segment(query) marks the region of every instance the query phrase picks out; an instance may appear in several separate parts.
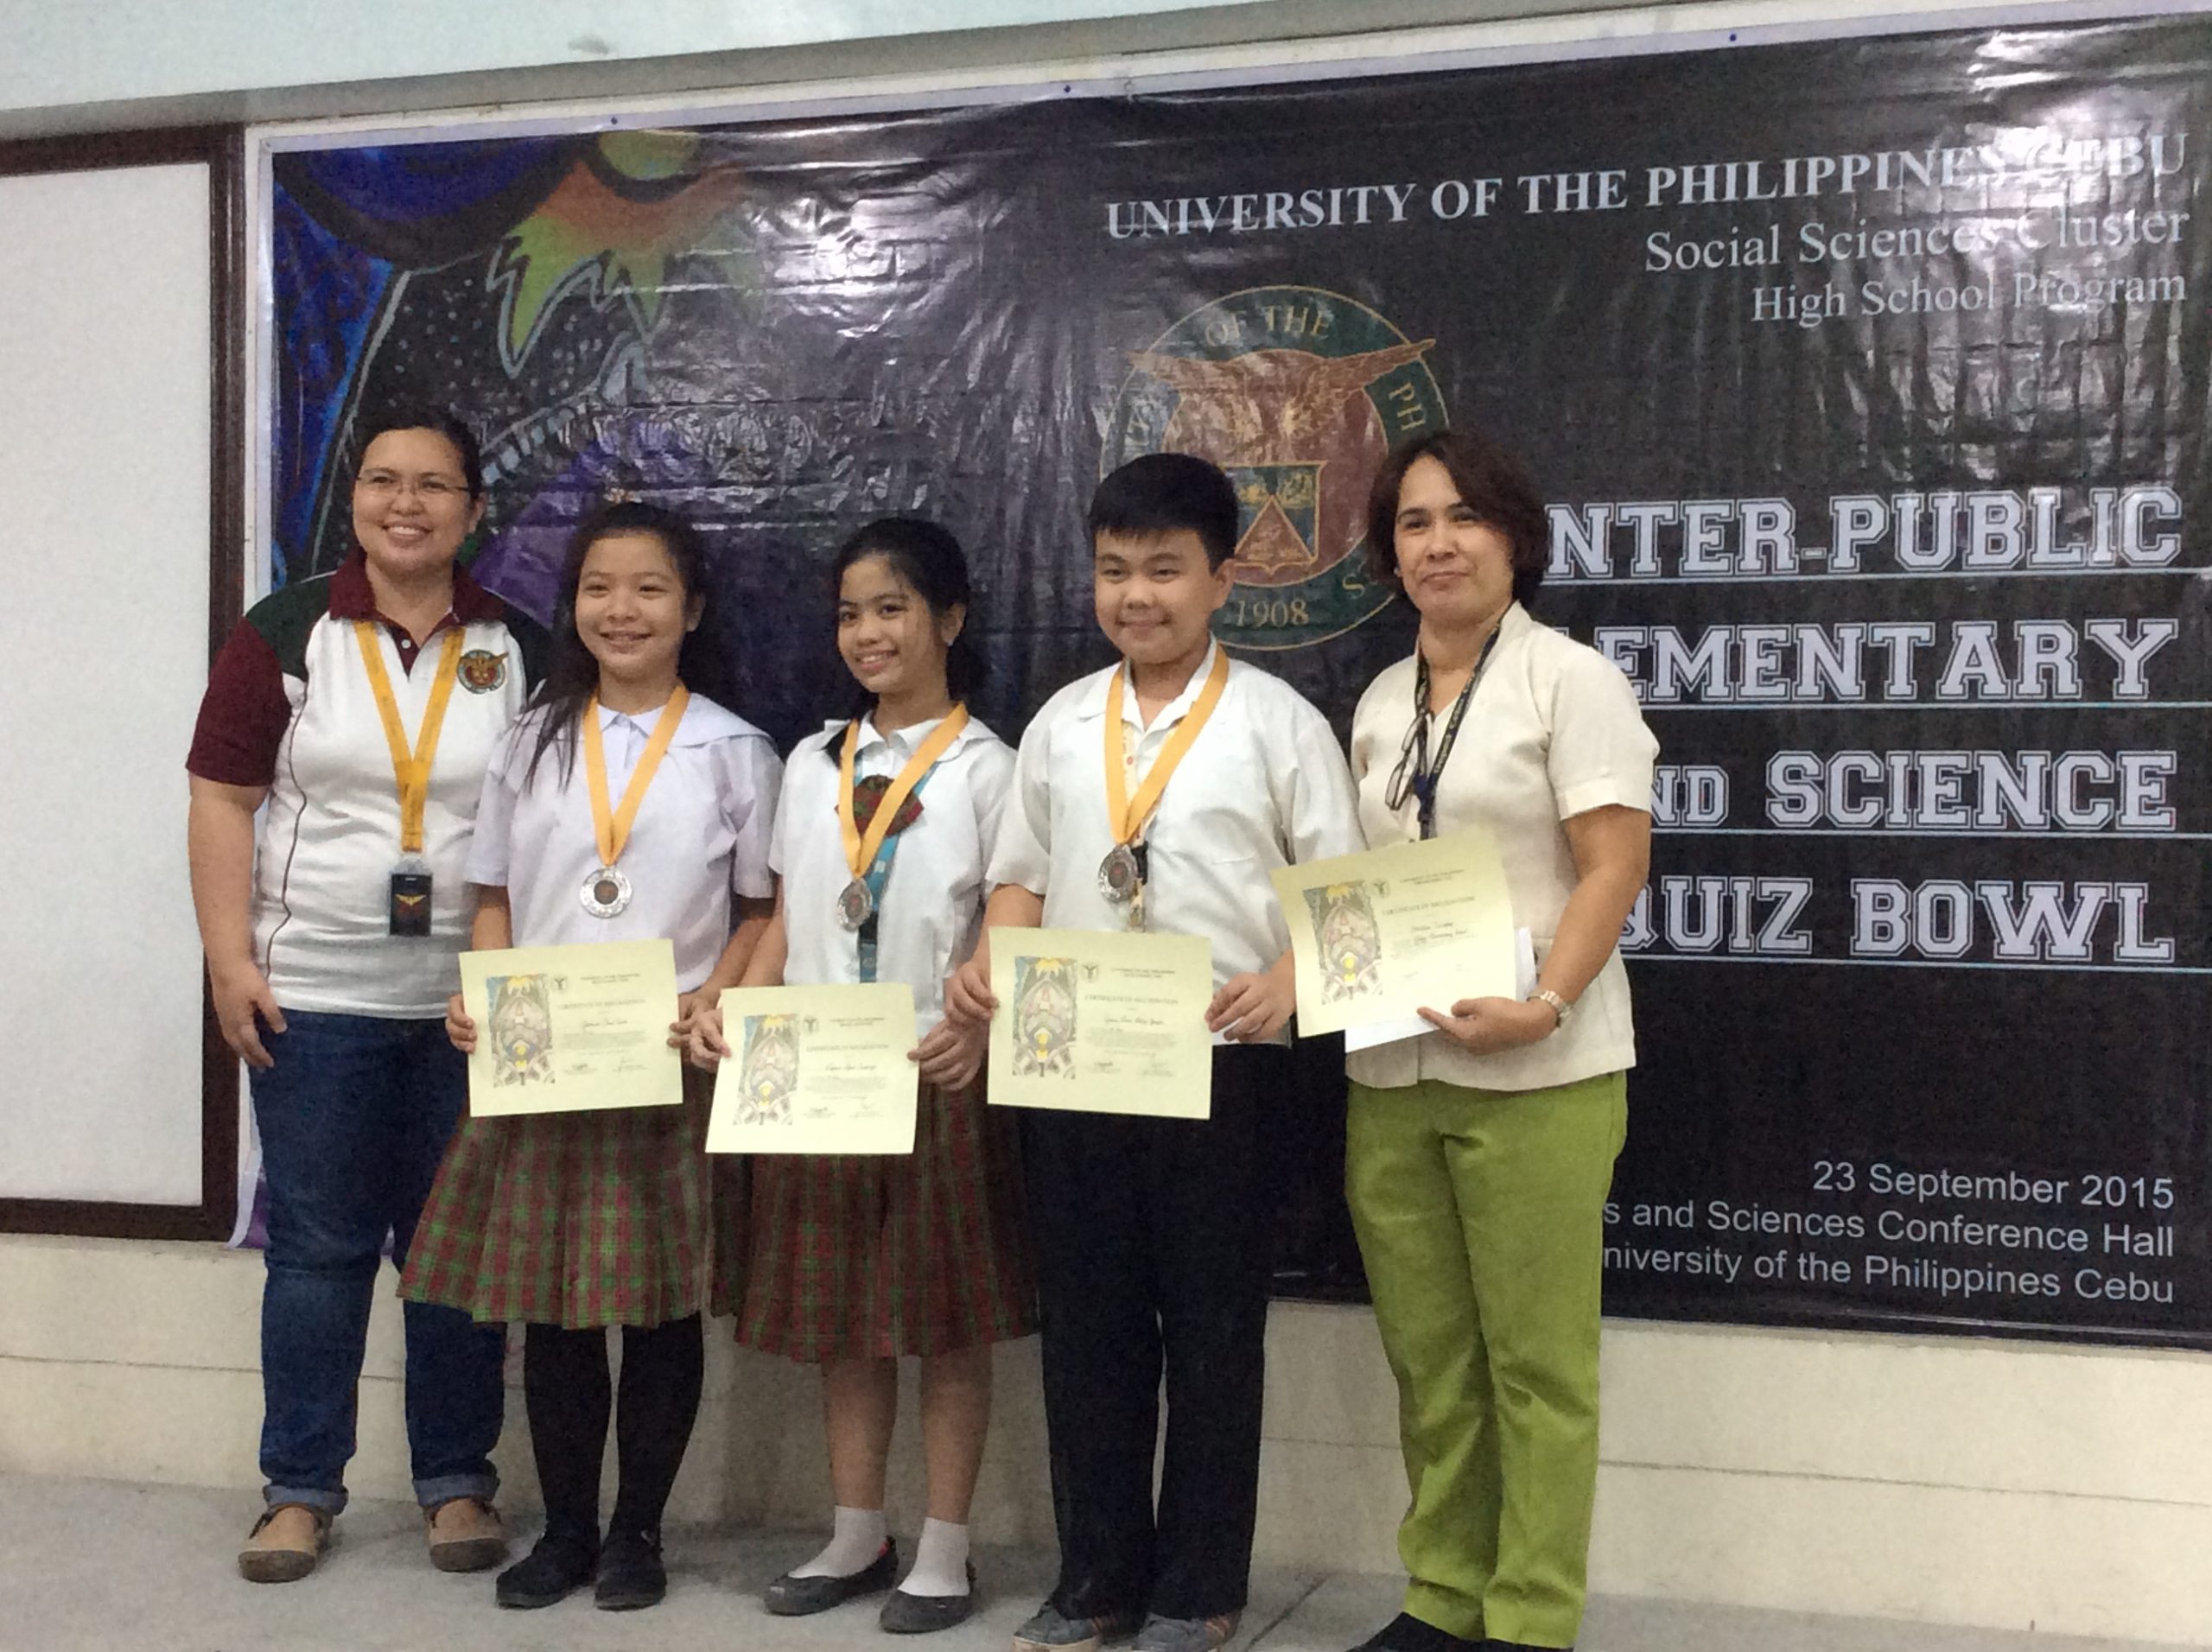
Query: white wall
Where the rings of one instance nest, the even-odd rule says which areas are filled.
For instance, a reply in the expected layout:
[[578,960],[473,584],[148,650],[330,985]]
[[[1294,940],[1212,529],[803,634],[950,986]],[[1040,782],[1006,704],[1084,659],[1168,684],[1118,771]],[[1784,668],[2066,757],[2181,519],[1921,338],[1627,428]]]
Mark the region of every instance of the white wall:
[[1230,10],[1258,0],[810,0],[805,4],[732,4],[724,0],[383,0],[372,6],[337,0],[238,0],[168,6],[65,5],[48,0],[7,0],[0,5],[0,108],[20,108],[668,57],[1185,11]]
[[261,120],[568,96],[648,93],[686,87],[876,73],[893,61],[906,68],[1341,34],[1362,29],[1600,8],[1607,0],[815,0],[735,4],[725,0],[204,0],[173,6],[101,6],[85,0],[0,0],[0,136],[201,121]]
[[[1144,54],[1186,50],[1325,56],[1452,48],[1456,41],[1497,44],[1582,33],[1615,39],[1732,28],[1750,16],[1777,22],[1888,16],[1913,27],[1985,11],[2168,10],[2198,0],[1765,0],[1755,6],[1702,0],[1651,0],[1635,7],[1605,0],[812,0],[811,3],[742,4],[717,0],[198,0],[190,5],[127,7],[50,0],[0,0],[0,138],[173,124],[255,122],[502,105],[547,99],[650,97],[703,89],[861,80],[894,73],[961,77],[987,66],[1082,77],[1122,72]],[[1562,28],[1516,23],[1582,15]]]
[[[10,1052],[0,1086],[0,1197],[194,1205],[200,1202],[201,987],[199,948],[185,880],[183,758],[207,660],[211,401],[208,168],[183,164],[0,177],[0,221],[13,248],[35,251],[0,262],[0,569],[9,599],[0,608],[0,843],[5,843],[5,973],[0,973],[0,1045]],[[130,255],[115,256],[113,226],[132,225]]]
[[[2183,1357],[1957,1339],[1881,1338],[1611,1322],[1604,1340],[1605,1417],[1592,1582],[1597,1592],[2200,1645],[2212,1643],[2212,1592],[2204,1588],[2212,1530],[2212,1362]],[[206,1246],[0,1238],[0,1471],[237,1488],[241,1534],[255,1507],[259,1258]],[[1395,1570],[1393,1528],[1405,1500],[1392,1388],[1367,1310],[1277,1304],[1271,1318],[1258,1560],[1313,1573]],[[707,1400],[671,1504],[671,1520],[818,1525],[830,1500],[812,1374],[784,1360],[735,1350],[720,1321],[710,1323]],[[1050,1546],[1051,1519],[1034,1341],[1001,1350],[997,1414],[974,1521],[981,1541]],[[352,1489],[357,1496],[408,1498],[397,1314],[386,1272],[374,1317]],[[511,1369],[507,1434],[499,1452],[511,1507],[536,1507],[518,1376]],[[911,1534],[921,1514],[911,1375],[891,1495],[895,1525]]]

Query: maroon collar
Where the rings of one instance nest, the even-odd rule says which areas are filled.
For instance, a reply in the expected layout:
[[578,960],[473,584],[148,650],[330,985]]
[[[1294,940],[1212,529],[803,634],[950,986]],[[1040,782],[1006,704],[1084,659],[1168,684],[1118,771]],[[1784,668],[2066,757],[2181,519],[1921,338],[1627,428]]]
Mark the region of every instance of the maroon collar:
[[[373,590],[367,576],[365,555],[357,548],[331,576],[328,612],[332,618],[343,620],[386,620],[377,609]],[[461,624],[496,622],[505,618],[505,603],[478,583],[466,569],[455,564],[453,574],[453,600],[448,619]]]

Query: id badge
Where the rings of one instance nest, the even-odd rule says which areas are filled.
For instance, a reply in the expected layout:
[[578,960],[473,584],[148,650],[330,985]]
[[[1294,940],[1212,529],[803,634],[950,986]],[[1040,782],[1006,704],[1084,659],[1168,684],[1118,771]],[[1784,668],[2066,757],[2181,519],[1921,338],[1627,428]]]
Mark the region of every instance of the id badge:
[[389,921],[391,935],[397,937],[427,937],[432,934],[432,875],[427,869],[396,868],[390,876]]

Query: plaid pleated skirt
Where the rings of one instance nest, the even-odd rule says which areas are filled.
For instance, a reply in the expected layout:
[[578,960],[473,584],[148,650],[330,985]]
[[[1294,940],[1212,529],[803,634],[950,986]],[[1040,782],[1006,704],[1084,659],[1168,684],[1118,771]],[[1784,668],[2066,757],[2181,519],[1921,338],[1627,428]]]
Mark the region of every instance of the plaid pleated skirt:
[[707,1076],[686,1067],[682,1106],[465,1120],[450,1143],[416,1228],[399,1290],[404,1298],[461,1308],[481,1322],[550,1323],[572,1329],[662,1324],[699,1311],[704,1295],[709,1199],[704,1145],[709,1091]]
[[957,1092],[923,1084],[918,1108],[916,1145],[912,1155],[755,1155],[750,1161],[749,1200],[727,1202],[716,1223],[715,1311],[734,1314],[739,1343],[803,1361],[933,1354],[1031,1334],[1036,1328],[1033,1269],[1021,1204],[1019,1151],[1010,1118],[986,1108],[981,1081]]

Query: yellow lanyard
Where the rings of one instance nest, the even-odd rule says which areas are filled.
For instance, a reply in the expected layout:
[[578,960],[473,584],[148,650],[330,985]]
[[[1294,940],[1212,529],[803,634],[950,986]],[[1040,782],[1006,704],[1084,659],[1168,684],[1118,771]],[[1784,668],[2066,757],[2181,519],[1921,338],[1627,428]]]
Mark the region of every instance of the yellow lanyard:
[[1229,655],[1217,645],[1215,663],[1198,696],[1152,766],[1135,800],[1128,797],[1122,713],[1126,666],[1117,666],[1111,680],[1106,709],[1105,776],[1109,826],[1117,843],[1126,846],[1136,841],[1179,763],[1186,755],[1219,702],[1229,675]]
[[432,690],[418,735],[410,753],[389,675],[383,661],[378,625],[370,620],[355,621],[356,635],[391,752],[401,814],[401,848],[404,854],[419,855],[423,847],[423,826],[431,766],[457,673],[457,664],[465,639],[465,627],[456,625],[448,629],[436,668]]
[[671,741],[690,699],[688,690],[679,684],[660,713],[646,746],[627,784],[619,808],[611,805],[603,740],[599,720],[600,704],[594,694],[582,713],[582,740],[597,847],[602,867],[613,868],[621,854],[653,773]]
[[848,726],[841,752],[838,811],[845,855],[854,878],[865,879],[889,833],[899,811],[914,789],[951,745],[969,721],[966,705],[957,705],[902,768],[878,804],[864,836],[857,824],[855,800],[855,766],[861,726],[857,719]]

